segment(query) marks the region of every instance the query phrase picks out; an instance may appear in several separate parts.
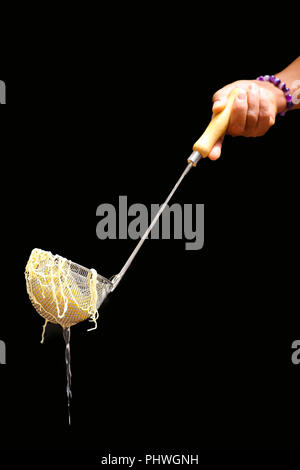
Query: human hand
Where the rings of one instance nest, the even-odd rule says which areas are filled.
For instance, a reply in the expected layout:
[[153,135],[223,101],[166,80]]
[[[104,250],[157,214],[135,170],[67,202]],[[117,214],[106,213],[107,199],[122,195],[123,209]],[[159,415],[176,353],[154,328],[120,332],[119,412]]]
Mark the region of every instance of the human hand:
[[[227,99],[232,90],[237,87],[243,89],[244,93],[241,92],[234,101],[227,133],[233,136],[255,137],[264,135],[275,122],[276,114],[283,111],[286,106],[286,100],[283,92],[271,83],[254,80],[242,80],[231,83],[216,92],[213,97],[213,106],[212,110],[214,115],[222,111],[226,105]],[[224,135],[214,146],[208,156],[211,160],[215,160],[220,157]]]

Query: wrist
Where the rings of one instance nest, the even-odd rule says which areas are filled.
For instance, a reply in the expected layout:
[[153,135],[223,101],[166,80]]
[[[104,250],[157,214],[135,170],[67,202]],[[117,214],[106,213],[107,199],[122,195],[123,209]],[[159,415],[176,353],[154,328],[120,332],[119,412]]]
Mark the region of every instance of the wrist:
[[281,80],[278,76],[270,75],[264,75],[266,76],[261,76],[256,79],[273,93],[274,103],[277,109],[276,113],[283,116],[287,110],[291,109],[293,105],[292,101],[292,97],[290,93],[290,90],[286,83]]
[[292,98],[293,107],[291,109],[300,109],[300,55],[289,65],[284,69],[275,75],[283,82],[285,82],[290,91]]
[[269,87],[272,91],[276,105],[277,109],[277,114],[285,112],[287,109],[287,103],[285,93],[280,89],[275,86],[271,83],[269,83]]
[[292,97],[293,106],[294,107],[290,109],[296,109],[300,107],[299,105],[300,101],[300,74],[299,72],[298,78],[286,76],[285,72],[280,72],[280,73],[276,75],[281,81],[286,83],[290,90],[289,94],[290,93]]

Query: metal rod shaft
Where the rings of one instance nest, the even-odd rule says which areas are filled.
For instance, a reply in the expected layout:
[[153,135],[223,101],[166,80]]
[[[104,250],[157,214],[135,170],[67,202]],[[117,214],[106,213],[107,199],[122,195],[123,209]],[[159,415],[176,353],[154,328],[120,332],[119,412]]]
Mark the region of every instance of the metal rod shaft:
[[121,280],[132,263],[135,257],[141,248],[148,236],[151,231],[156,224],[160,216],[163,212],[167,205],[184,178],[193,166],[192,162],[187,165],[187,166],[166,200],[161,206],[159,210],[146,231],[139,242],[129,258],[120,272],[116,277],[114,283],[113,288],[110,290],[112,291],[115,289]]

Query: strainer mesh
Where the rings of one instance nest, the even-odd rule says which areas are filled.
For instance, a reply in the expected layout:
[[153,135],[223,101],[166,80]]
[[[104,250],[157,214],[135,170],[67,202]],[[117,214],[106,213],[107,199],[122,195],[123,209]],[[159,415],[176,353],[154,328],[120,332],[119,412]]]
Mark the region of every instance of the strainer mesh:
[[34,249],[31,254],[25,269],[26,284],[28,294],[33,305],[37,312],[47,321],[53,323],[60,324],[63,328],[67,328],[88,319],[96,323],[98,316],[98,310],[111,288],[111,283],[107,280],[98,275],[94,269],[89,270],[58,255],[54,255],[50,252],[45,251],[38,249]]

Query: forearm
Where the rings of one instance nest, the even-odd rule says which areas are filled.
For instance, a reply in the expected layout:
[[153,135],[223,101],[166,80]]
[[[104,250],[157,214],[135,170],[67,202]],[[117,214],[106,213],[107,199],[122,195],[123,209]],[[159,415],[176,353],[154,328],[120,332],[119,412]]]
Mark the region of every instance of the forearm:
[[290,94],[292,95],[293,99],[293,107],[290,109],[300,109],[300,56],[293,61],[290,65],[276,75],[281,81],[285,82],[287,86],[290,90]]

